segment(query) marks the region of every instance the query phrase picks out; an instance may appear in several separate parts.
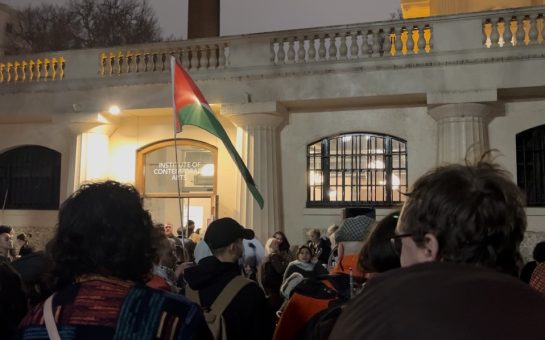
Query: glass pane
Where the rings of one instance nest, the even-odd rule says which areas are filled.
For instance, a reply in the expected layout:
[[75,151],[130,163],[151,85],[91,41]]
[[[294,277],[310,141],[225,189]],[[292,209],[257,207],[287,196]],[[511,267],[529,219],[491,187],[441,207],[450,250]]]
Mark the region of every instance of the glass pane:
[[178,165],[176,165],[176,159],[174,146],[170,146],[155,150],[146,154],[144,162],[145,184],[145,193],[177,193],[177,184],[179,179],[180,187],[180,191],[184,193],[201,192],[212,192],[214,183],[215,167],[213,153],[208,150],[186,145],[179,145],[177,149],[178,153]]
[[340,147],[339,146],[339,139],[337,138],[335,138],[330,141],[330,155],[336,155],[339,153],[338,151]]

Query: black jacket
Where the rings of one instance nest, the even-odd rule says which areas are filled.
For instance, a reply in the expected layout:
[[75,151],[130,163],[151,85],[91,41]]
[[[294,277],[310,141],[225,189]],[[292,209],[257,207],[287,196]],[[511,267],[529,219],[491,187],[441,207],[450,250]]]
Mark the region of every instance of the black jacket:
[[[255,283],[250,283],[243,288],[235,297],[226,309],[223,314],[226,324],[227,336],[229,339],[238,340],[271,339],[274,331],[275,321],[274,313],[267,303],[263,292],[259,286]],[[211,256],[201,260],[197,266],[189,268],[185,270],[185,278],[191,289],[199,291],[200,302],[203,308],[209,308],[223,289],[235,276],[240,275],[240,270],[237,264],[220,262],[216,257]]]

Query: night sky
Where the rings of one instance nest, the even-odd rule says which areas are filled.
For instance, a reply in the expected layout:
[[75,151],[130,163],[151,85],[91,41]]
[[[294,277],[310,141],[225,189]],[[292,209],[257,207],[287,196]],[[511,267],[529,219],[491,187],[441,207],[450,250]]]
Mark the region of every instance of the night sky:
[[[395,12],[399,7],[400,0],[245,0],[223,0],[221,4],[221,35],[231,35],[262,32],[311,27],[379,21],[389,19],[389,13]],[[149,4],[155,9],[164,37],[173,36],[178,39],[187,37],[187,0],[150,0]],[[52,3],[62,4],[69,0],[0,0],[1,2],[11,6],[24,6],[29,4]]]

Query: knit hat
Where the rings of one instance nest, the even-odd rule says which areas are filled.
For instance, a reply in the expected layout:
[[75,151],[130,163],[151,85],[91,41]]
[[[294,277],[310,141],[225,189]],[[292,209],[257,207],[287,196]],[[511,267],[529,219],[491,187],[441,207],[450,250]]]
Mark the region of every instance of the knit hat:
[[364,215],[360,215],[352,218],[347,218],[341,222],[339,229],[335,233],[335,240],[337,243],[342,242],[351,242],[349,241],[363,242],[368,236],[373,225],[375,220],[369,217]]

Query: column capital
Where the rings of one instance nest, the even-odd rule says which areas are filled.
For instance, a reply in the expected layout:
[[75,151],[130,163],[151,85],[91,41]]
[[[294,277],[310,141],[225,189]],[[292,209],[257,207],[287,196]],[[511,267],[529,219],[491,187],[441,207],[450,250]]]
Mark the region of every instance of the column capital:
[[119,118],[103,113],[81,113],[64,116],[64,117],[55,119],[56,124],[57,123],[65,124],[73,134],[78,135],[84,133],[101,133],[110,136],[119,126]]
[[259,102],[257,103],[225,104],[222,104],[221,109],[221,115],[226,117],[239,127],[246,127],[257,128],[261,127],[276,128],[280,126],[285,122],[288,115],[287,109],[281,104],[277,102]]
[[493,110],[493,106],[489,104],[477,103],[455,103],[453,104],[446,104],[430,106],[428,110],[429,115],[433,117],[437,121],[447,118],[453,118],[474,117],[478,117],[484,119],[491,118]]

